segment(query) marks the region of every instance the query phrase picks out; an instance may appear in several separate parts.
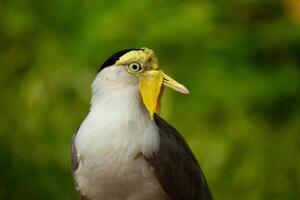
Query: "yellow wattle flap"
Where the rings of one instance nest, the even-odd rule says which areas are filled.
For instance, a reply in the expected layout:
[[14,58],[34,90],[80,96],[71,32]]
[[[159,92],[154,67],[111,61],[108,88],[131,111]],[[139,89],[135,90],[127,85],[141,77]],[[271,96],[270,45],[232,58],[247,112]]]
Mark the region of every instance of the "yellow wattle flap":
[[143,102],[148,110],[151,117],[151,119],[153,119],[154,113],[159,111],[160,109],[160,102],[162,94],[161,95],[161,90],[163,82],[163,73],[157,70],[151,70],[145,72],[140,75],[139,79],[139,87]]

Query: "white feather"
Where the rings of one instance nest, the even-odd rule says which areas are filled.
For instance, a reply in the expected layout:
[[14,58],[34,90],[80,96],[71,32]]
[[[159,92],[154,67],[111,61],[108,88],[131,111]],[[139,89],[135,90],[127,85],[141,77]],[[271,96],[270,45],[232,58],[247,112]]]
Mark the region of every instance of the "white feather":
[[142,157],[135,157],[140,153],[148,156],[158,151],[159,145],[159,137],[157,128],[143,104],[139,93],[138,84],[138,78],[128,73],[123,67],[117,66],[112,66],[102,70],[97,76],[92,85],[93,93],[90,112],[79,129],[76,137],[75,144],[79,158],[79,166],[75,173],[75,176],[80,192],[92,200],[104,199],[113,200],[122,200],[126,199],[130,200],[149,199],[165,199],[165,196],[158,182],[154,176],[147,163]]

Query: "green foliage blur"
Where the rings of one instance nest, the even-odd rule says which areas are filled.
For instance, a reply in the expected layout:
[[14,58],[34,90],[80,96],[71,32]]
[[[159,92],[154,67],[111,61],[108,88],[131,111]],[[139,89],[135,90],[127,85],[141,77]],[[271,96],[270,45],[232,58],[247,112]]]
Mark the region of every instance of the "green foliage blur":
[[24,199],[63,200],[78,199],[73,184],[69,163],[69,140],[89,111],[90,86],[99,67],[105,59],[115,52],[127,48],[146,46],[154,50],[164,71],[189,88],[191,93],[186,96],[165,89],[161,115],[177,128],[185,137],[199,161],[205,174],[215,199],[230,200],[300,199],[300,38],[300,0],[230,0],[226,1],[130,0],[117,1],[107,0],[54,0],[50,1],[30,0],[1,0],[0,5],[0,113],[0,199],[11,200]]

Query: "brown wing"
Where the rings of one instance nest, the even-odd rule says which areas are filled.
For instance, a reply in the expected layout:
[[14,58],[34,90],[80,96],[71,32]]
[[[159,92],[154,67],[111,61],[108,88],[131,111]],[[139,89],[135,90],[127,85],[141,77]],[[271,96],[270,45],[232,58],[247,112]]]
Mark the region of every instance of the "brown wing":
[[75,172],[77,169],[79,165],[77,154],[77,152],[75,144],[76,133],[72,136],[71,145],[71,151],[70,155],[71,159],[70,162],[71,160],[71,168],[74,182],[76,190],[78,191],[80,195],[80,199],[83,200],[89,200],[88,198],[82,195],[81,194],[79,190],[77,190],[77,185],[78,187],[77,182],[75,176]]
[[192,152],[185,141],[175,128],[174,128],[156,114],[154,119],[159,129],[160,139],[160,146],[159,151],[155,154],[149,157],[144,157],[148,162],[150,166],[154,168],[154,173],[161,185],[164,190],[171,200],[212,200],[212,197],[208,187],[207,183],[198,163],[194,156]]

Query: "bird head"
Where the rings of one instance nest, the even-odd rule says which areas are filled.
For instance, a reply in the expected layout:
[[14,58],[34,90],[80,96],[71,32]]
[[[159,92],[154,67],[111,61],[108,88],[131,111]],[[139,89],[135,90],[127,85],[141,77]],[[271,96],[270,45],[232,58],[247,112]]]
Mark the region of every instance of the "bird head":
[[160,113],[160,106],[163,93],[164,87],[167,87],[184,94],[188,94],[189,92],[187,88],[173,79],[167,75],[161,70],[157,59],[154,52],[150,49],[146,48],[142,48],[140,49],[129,49],[118,52],[111,57],[101,66],[100,71],[104,68],[109,66],[113,66],[122,70],[122,73],[126,73],[126,77],[134,78],[136,80],[135,84],[138,84],[139,91],[143,102],[150,115],[151,119],[153,119],[154,113]]

